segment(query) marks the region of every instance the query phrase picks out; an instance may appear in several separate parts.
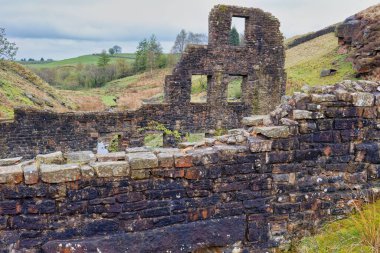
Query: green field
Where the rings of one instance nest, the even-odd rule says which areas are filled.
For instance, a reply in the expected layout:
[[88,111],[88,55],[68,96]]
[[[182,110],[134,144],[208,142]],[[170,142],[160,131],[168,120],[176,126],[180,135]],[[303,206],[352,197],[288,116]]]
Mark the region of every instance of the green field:
[[[29,67],[34,68],[45,68],[64,67],[75,66],[78,64],[97,64],[99,57],[98,55],[85,55],[77,57],[58,61],[57,61],[41,63],[19,62]],[[134,62],[135,58],[135,54],[133,53],[121,53],[123,54],[118,54],[111,57],[111,63],[115,62],[119,59],[123,59],[132,64]]]

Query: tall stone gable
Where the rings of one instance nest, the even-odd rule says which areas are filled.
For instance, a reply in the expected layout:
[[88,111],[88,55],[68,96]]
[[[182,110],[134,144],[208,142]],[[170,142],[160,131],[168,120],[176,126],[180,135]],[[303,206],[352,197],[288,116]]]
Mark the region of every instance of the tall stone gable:
[[[227,102],[227,87],[229,75],[243,77],[241,103],[254,114],[262,114],[273,110],[280,102],[281,97],[285,92],[286,76],[284,70],[284,54],[283,37],[279,29],[280,22],[272,15],[255,8],[247,8],[232,6],[216,5],[209,14],[209,45],[189,45],[172,74],[166,78],[165,91],[166,102],[173,104],[185,105],[190,103],[191,87],[191,76],[197,74],[208,75],[207,103],[215,115],[223,115],[226,108],[231,103]],[[233,17],[245,18],[245,43],[241,46],[233,46],[229,44],[229,36]]]

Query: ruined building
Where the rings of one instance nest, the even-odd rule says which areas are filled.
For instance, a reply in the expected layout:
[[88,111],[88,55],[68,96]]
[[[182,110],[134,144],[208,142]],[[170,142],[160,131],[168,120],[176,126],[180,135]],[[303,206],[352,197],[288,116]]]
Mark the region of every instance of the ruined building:
[[[126,147],[143,145],[143,135],[138,130],[144,127],[151,121],[156,121],[162,123],[169,129],[178,130],[182,133],[207,132],[217,129],[229,129],[239,127],[242,118],[249,115],[266,113],[272,110],[280,101],[285,89],[284,55],[283,38],[279,30],[279,21],[271,15],[258,9],[229,6],[216,6],[211,12],[209,18],[209,44],[205,46],[189,46],[171,75],[166,78],[165,89],[165,103],[144,105],[140,110],[108,113],[66,113],[60,114],[43,111],[33,111],[26,109],[16,109],[14,122],[0,123],[0,158],[15,156],[32,157],[40,153],[46,153],[59,150],[63,151],[76,150],[94,150],[99,140],[117,134],[121,136]],[[207,103],[191,103],[190,99],[191,87],[191,76],[198,74],[207,75]],[[245,22],[245,46],[230,46],[228,40],[233,16],[243,18]],[[242,97],[240,101],[234,102],[227,102],[227,87],[230,76],[238,76],[242,78]]]
[[[189,48],[165,86],[167,103],[156,105],[145,105],[142,109],[132,112],[79,114],[57,114],[42,112],[17,111],[15,122],[1,124],[0,146],[2,157],[21,155],[36,158],[28,161],[19,157],[0,159],[0,252],[45,252],[49,253],[120,252],[195,252],[212,248],[227,252],[269,252],[290,243],[292,239],[309,234],[326,221],[343,217],[355,208],[351,204],[379,197],[380,160],[379,143],[380,137],[379,114],[380,100],[380,83],[365,81],[344,81],[333,86],[315,87],[304,87],[303,92],[283,97],[282,102],[266,115],[251,115],[256,109],[268,112],[256,95],[261,96],[268,104],[268,108],[278,100],[283,89],[283,53],[277,20],[257,9],[218,6],[210,13],[210,45]],[[117,133],[124,134],[130,145],[138,143],[140,133],[137,129],[146,125],[151,118],[163,122],[169,127],[183,131],[196,131],[221,127],[231,128],[226,135],[205,139],[198,143],[187,144],[184,148],[164,148],[130,147],[120,152],[105,154],[95,154],[91,151],[101,136]],[[190,76],[196,72],[209,75],[208,104],[193,104],[189,102]],[[247,46],[234,48],[226,44],[230,20],[233,15],[246,18]],[[229,75],[242,75],[244,80],[243,102],[226,103],[225,86]],[[273,95],[273,100],[267,102],[269,92]],[[65,152],[45,153],[60,149]]]

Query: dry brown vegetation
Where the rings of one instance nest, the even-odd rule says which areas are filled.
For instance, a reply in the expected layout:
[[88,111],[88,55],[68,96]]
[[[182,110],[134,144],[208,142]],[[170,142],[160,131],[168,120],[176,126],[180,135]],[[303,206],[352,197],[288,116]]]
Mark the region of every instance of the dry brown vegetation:
[[357,17],[361,19],[365,19],[371,21],[378,21],[380,18],[380,4],[378,4],[373,6],[372,6],[362,11],[357,14]]
[[142,105],[142,101],[152,97],[163,92],[163,87],[166,75],[168,74],[169,70],[157,71],[152,74],[153,75],[148,74],[144,74],[139,77],[136,82],[131,84],[119,97],[118,103],[118,107],[130,109],[137,109]]
[[[72,101],[74,101],[77,106],[77,111],[103,111],[110,107],[114,107],[114,109],[123,110],[127,109],[131,110],[138,109],[142,104],[144,100],[158,96],[163,93],[163,89],[165,78],[171,71],[171,69],[162,69],[158,70],[154,70],[152,74],[148,73],[144,73],[120,79],[110,82],[101,88],[78,91],[61,91],[66,97],[70,97]],[[111,106],[105,101],[105,97],[112,101],[112,97],[116,100],[116,104]]]

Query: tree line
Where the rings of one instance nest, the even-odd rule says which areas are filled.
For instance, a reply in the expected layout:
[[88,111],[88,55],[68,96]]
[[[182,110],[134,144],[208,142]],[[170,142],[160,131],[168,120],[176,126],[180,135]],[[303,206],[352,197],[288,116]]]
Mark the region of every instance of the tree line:
[[[63,66],[51,68],[35,68],[33,69],[39,76],[52,85],[63,88],[74,89],[100,87],[110,81],[143,72],[148,72],[152,74],[154,69],[173,67],[179,57],[184,51],[187,45],[192,44],[205,44],[207,40],[206,34],[188,32],[182,29],[176,37],[172,48],[169,54],[164,54],[162,47],[156,36],[152,34],[149,38],[145,38],[138,43],[135,54],[135,61],[131,64],[124,59],[120,58],[111,62],[112,58],[122,53],[122,47],[115,45],[107,50],[103,50],[98,56],[97,64],[78,64],[75,66]],[[4,59],[13,60],[17,52],[17,48],[15,44],[8,41],[5,35],[5,29],[0,27],[0,59]],[[51,59],[46,60],[42,57],[39,61],[32,58],[28,59],[24,58],[20,61],[30,63],[44,63],[54,61]]]

